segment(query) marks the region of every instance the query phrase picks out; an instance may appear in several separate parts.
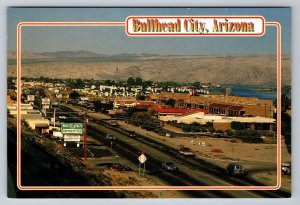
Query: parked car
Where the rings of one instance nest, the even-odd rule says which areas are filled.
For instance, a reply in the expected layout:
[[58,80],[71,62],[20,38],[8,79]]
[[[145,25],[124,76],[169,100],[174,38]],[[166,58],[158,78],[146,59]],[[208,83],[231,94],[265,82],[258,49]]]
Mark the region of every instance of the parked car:
[[116,137],[112,134],[107,134],[106,137],[106,139],[111,140],[116,140]]
[[180,154],[184,156],[194,156],[195,155],[192,149],[191,149],[187,147],[181,147],[179,151]]
[[286,162],[284,163],[282,163],[281,166],[282,174],[285,175],[290,175],[291,173],[291,164]]
[[246,174],[245,170],[243,165],[239,163],[230,163],[229,165],[228,163],[227,170],[227,174],[231,176],[235,176],[237,175],[242,176]]
[[59,119],[67,119],[67,117],[65,116],[59,116]]
[[170,162],[165,162],[163,163],[162,164],[162,168],[169,171],[175,171],[179,169],[177,167],[174,163]]

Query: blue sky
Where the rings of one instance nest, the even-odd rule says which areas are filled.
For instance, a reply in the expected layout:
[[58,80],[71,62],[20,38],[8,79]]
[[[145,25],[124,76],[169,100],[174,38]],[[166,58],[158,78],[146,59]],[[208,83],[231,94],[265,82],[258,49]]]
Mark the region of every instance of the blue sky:
[[[107,54],[130,53],[146,53],[188,55],[216,55],[239,54],[243,55],[250,54],[276,54],[276,28],[267,26],[266,33],[263,37],[128,37],[125,33],[125,27],[24,27],[22,34],[22,50],[27,50],[33,52],[47,52],[67,50],[75,51],[78,50],[87,50],[99,53]],[[125,21],[126,17],[132,15],[261,15],[268,21],[276,21],[281,23],[282,27],[282,52],[290,55],[291,49],[291,29],[290,8],[186,8],[9,8],[7,13],[8,17],[8,36],[7,49],[16,50],[16,27],[19,22],[36,21]]]

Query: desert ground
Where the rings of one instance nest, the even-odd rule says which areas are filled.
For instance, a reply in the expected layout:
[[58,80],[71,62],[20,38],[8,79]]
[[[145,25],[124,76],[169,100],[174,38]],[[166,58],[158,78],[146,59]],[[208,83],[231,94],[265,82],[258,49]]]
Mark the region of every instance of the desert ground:
[[[130,77],[140,77],[145,80],[160,81],[193,82],[197,81],[204,82],[210,82],[220,84],[262,85],[276,85],[277,71],[277,65],[276,56],[268,55],[263,56],[142,56],[128,57],[92,58],[44,59],[24,59],[22,63],[22,76],[31,77],[41,77],[39,76],[58,78],[77,78],[107,80],[124,80]],[[282,85],[290,84],[291,76],[291,62],[290,57],[282,57]],[[15,60],[9,60],[8,67],[8,76],[16,76],[16,67]]]

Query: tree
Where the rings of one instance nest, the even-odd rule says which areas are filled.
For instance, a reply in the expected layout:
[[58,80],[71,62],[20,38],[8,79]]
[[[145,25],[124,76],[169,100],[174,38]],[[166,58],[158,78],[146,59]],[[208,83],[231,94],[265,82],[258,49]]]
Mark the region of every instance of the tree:
[[139,77],[136,77],[135,80],[135,85],[142,85],[143,83],[143,79]]
[[136,107],[129,107],[126,111],[126,115],[129,119],[137,110]]
[[147,81],[143,81],[143,87],[144,89],[148,87],[152,86],[153,82],[149,80]]
[[191,83],[191,86],[195,87],[197,89],[201,88],[201,83],[199,81],[197,82],[198,81]]
[[145,95],[140,95],[139,93],[136,97],[137,100],[141,100],[144,101],[145,99]]
[[175,106],[176,100],[171,98],[169,98],[166,102],[165,104],[170,106],[173,107]]
[[151,123],[148,121],[151,121],[151,115],[149,113],[141,112],[137,112],[133,113],[133,114],[130,119],[131,123],[133,123],[135,125],[139,126],[143,124],[144,123]]
[[72,99],[77,99],[81,96],[80,95],[77,91],[72,91],[74,92],[70,93],[69,97]]
[[135,81],[133,77],[129,77],[127,80],[127,84],[130,88],[131,87],[135,85]]
[[231,123],[231,128],[235,130],[244,130],[245,129],[245,125],[243,123],[235,121],[234,121],[232,122]]
[[95,103],[94,101],[94,108],[96,112],[99,112],[101,110],[102,106],[100,101],[96,101]]

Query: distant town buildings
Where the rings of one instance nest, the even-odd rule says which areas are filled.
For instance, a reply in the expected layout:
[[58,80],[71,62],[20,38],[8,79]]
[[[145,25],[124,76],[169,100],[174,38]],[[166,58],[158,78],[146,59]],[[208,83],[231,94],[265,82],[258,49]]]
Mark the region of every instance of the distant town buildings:
[[[68,86],[68,83],[45,83],[31,80],[29,81],[22,81],[22,91],[24,95],[22,95],[21,113],[22,119],[26,121],[32,129],[41,129],[43,133],[50,124],[48,119],[43,119],[43,110],[49,109],[49,102],[70,101],[75,101],[78,105],[93,109],[97,102],[101,111],[107,108],[107,113],[112,114],[122,114],[130,108],[134,108],[135,112],[149,112],[160,121],[161,126],[164,126],[171,122],[190,124],[196,122],[201,124],[212,123],[214,128],[220,130],[224,130],[231,129],[231,122],[237,122],[243,123],[248,129],[256,129],[259,127],[268,130],[272,130],[276,122],[274,118],[276,113],[276,109],[271,100],[265,100],[248,97],[230,96],[230,90],[225,88],[223,93],[213,94],[209,94],[215,89],[219,89],[220,85],[204,84],[197,83],[193,85],[179,85],[151,83],[146,85],[133,85],[129,86],[125,83],[115,84],[101,83],[97,85],[92,83],[88,84],[83,83],[81,87],[72,88]],[[7,99],[8,103],[7,108],[10,115],[17,115],[17,110],[15,102],[9,96]],[[73,92],[77,92],[74,99],[69,99]],[[38,105],[39,109],[33,108],[33,104]]]

